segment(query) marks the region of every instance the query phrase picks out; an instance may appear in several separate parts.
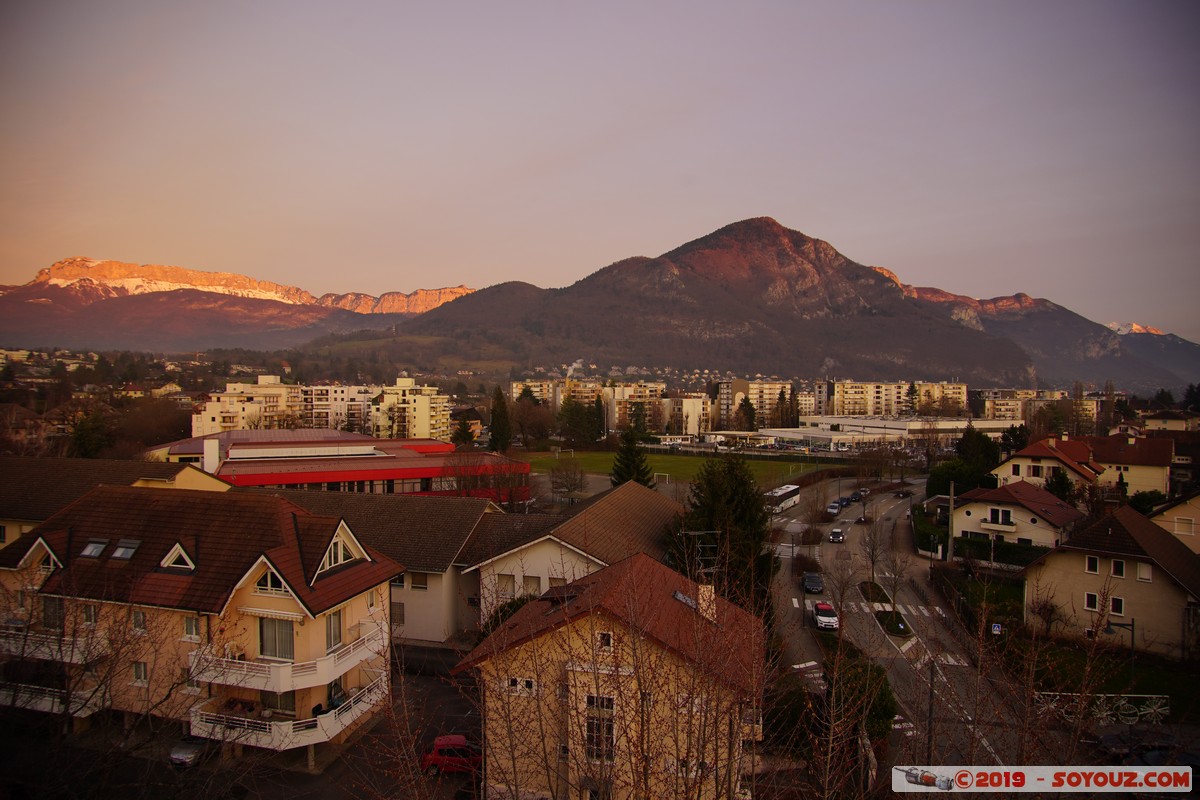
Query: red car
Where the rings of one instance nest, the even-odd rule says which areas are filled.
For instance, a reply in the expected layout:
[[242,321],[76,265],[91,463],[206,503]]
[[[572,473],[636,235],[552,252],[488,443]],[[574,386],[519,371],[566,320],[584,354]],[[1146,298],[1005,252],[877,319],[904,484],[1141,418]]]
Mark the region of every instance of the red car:
[[432,749],[421,758],[421,770],[428,775],[437,775],[443,772],[449,773],[480,772],[483,759],[481,747],[470,742],[462,735],[443,735],[435,738]]

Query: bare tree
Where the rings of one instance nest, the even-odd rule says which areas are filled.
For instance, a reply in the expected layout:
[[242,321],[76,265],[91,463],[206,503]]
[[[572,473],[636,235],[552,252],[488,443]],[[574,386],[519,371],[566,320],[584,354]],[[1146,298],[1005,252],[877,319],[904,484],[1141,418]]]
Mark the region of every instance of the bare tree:
[[877,521],[871,520],[867,523],[863,536],[858,543],[860,552],[870,567],[870,578],[872,583],[876,582],[876,567],[890,549],[889,537],[885,535]]
[[586,485],[586,477],[580,461],[575,457],[559,458],[551,468],[549,474],[552,491],[558,497],[565,497],[571,494],[583,491]]

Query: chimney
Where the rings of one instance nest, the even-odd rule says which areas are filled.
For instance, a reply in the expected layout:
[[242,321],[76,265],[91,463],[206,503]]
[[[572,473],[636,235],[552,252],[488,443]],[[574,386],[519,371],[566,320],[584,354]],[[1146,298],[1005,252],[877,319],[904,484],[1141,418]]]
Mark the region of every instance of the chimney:
[[701,584],[697,588],[697,607],[700,614],[703,618],[711,622],[716,623],[716,601],[714,589],[713,585]]
[[220,457],[220,440],[215,436],[204,439],[203,444],[203,452],[202,469],[209,474],[214,474],[218,471],[221,462]]

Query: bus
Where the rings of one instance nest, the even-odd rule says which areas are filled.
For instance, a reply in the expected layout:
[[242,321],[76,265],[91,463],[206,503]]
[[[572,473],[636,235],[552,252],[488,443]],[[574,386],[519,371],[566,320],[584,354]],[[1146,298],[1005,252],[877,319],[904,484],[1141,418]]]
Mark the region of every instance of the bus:
[[794,506],[799,500],[801,487],[794,485],[784,485],[764,493],[764,500],[768,511],[774,514],[778,514]]

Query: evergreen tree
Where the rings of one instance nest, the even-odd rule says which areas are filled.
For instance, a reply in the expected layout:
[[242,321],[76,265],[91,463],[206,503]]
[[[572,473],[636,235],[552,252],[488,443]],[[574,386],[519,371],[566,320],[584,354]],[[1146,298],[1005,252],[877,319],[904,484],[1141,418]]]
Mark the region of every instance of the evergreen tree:
[[517,401],[518,402],[525,400],[529,400],[534,405],[540,405],[540,401],[534,394],[530,386],[525,384],[518,396]]
[[638,446],[638,437],[636,431],[631,427],[623,431],[620,438],[620,444],[615,457],[610,475],[612,486],[616,487],[628,481],[634,481],[650,488],[654,488],[653,474],[645,454]]
[[597,395],[593,404],[591,418],[593,426],[594,435],[593,440],[603,439],[608,435],[607,424],[607,415],[603,400],[601,396]]
[[593,442],[595,430],[594,414],[589,407],[569,397],[562,402],[558,415],[559,431],[570,447],[577,447]]
[[755,613],[763,612],[769,601],[769,588],[776,561],[767,546],[770,534],[770,515],[766,508],[762,492],[744,459],[736,454],[705,460],[690,487],[689,507],[673,556],[686,571],[712,581],[722,595]]
[[744,397],[736,410],[734,425],[735,430],[746,431],[756,431],[757,429],[755,408],[749,398]]
[[451,442],[458,447],[471,447],[474,442],[474,435],[469,422],[465,417],[460,417],[451,437]]
[[500,386],[496,386],[492,396],[491,413],[491,434],[489,444],[489,449],[494,452],[505,453],[509,448],[512,437],[511,422],[509,418],[506,399]]
[[1067,503],[1074,504],[1076,491],[1074,483],[1064,469],[1054,469],[1046,480],[1044,486],[1046,491]]
[[640,435],[646,433],[647,429],[647,417],[645,404],[639,401],[631,404],[629,413],[630,419],[630,427],[636,434]]

